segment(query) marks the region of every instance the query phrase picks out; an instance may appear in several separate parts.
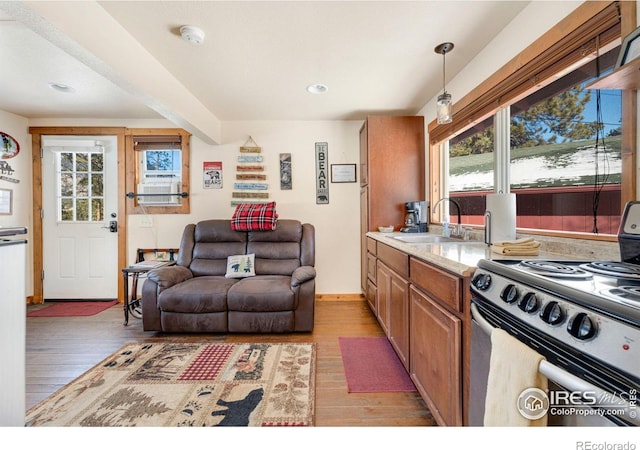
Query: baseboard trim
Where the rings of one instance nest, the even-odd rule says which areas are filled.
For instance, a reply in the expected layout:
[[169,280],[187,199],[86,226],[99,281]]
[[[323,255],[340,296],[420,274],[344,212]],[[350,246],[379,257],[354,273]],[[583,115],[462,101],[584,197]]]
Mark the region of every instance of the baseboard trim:
[[315,298],[317,302],[318,301],[364,301],[364,294],[316,294]]

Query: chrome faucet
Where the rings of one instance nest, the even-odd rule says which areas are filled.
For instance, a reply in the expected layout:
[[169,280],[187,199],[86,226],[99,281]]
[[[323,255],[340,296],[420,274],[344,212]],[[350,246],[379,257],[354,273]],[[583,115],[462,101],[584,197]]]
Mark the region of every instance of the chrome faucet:
[[446,200],[455,205],[457,209],[457,224],[456,228],[452,232],[452,237],[462,238],[464,235],[461,222],[461,208],[459,203],[455,200],[450,198],[444,197],[437,201],[433,207],[434,213],[436,209],[441,202]]

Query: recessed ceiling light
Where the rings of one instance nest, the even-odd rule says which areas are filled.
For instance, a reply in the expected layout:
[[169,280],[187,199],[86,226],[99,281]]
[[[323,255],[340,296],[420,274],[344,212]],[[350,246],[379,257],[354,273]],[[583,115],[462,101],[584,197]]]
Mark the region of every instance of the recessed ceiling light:
[[309,93],[317,94],[321,94],[326,92],[328,91],[328,87],[326,85],[322,84],[311,84],[306,88]]
[[188,42],[195,45],[200,45],[204,41],[205,35],[203,30],[195,26],[185,25],[180,28],[180,32],[183,39]]
[[71,87],[67,85],[60,83],[53,82],[49,82],[48,84],[50,88],[54,90],[59,92],[70,93],[74,92],[74,88]]

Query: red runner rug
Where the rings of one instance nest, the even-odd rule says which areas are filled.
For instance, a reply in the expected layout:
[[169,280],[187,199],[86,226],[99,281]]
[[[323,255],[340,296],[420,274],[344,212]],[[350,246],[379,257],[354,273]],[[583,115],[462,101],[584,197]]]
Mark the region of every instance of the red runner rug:
[[341,350],[348,391],[352,393],[361,392],[412,392],[416,389],[407,372],[386,337],[356,337],[350,338],[338,337]]
[[99,313],[117,304],[117,301],[98,301],[80,302],[76,301],[62,302],[56,302],[50,305],[28,313],[26,317],[62,317],[85,316],[91,316]]

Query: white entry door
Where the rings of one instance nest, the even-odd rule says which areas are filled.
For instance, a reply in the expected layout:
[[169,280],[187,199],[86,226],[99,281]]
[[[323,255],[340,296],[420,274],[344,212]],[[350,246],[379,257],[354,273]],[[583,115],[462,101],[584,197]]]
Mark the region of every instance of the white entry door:
[[117,141],[115,136],[86,137],[72,136],[43,136],[43,261],[44,269],[43,292],[44,300],[83,300],[116,299],[119,273],[117,265],[117,227],[115,232],[110,229],[110,223],[117,220]]

